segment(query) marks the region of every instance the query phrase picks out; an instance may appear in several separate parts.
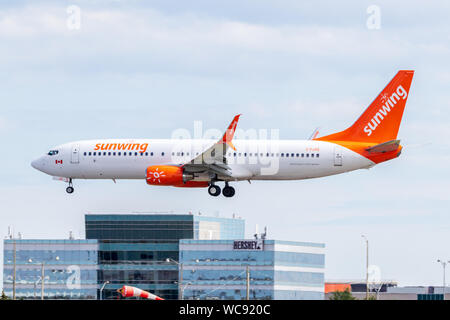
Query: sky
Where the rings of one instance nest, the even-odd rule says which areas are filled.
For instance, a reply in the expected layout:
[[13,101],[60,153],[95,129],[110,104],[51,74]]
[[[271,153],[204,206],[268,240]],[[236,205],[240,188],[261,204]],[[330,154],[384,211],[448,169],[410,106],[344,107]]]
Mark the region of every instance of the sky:
[[[268,237],[273,239],[326,243],[326,279],[365,279],[365,244],[361,234],[367,235],[370,245],[370,263],[379,267],[382,278],[396,280],[401,285],[441,285],[443,269],[435,260],[450,259],[449,175],[450,33],[448,1],[434,1],[423,6],[421,1],[260,1],[154,1],[74,0],[69,1],[2,1],[0,6],[0,141],[2,148],[0,172],[0,235],[6,238],[9,226],[27,238],[67,238],[71,230],[78,239],[84,237],[84,214],[88,212],[189,212],[230,217],[234,213],[246,219],[247,236],[251,237],[256,225],[268,227]],[[373,168],[325,178],[300,181],[237,183],[234,198],[210,197],[205,190],[150,187],[143,181],[74,181],[75,194],[65,194],[65,184],[33,169],[30,162],[54,146],[74,140],[105,138],[170,138],[175,130],[186,129],[193,132],[195,121],[201,121],[204,129],[224,130],[235,114],[243,113],[238,126],[244,130],[279,129],[280,139],[305,139],[319,126],[323,135],[342,130],[353,123],[399,69],[414,69],[415,73],[399,134],[404,148],[401,157]],[[374,27],[373,4],[378,11],[378,24]],[[3,264],[3,247],[0,243],[0,260]]]

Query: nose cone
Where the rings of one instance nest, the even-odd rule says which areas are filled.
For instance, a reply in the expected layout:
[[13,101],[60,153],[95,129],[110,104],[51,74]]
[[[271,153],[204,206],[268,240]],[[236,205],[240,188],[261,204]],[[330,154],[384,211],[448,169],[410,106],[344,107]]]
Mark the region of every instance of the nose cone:
[[37,170],[42,171],[43,173],[44,165],[44,159],[41,157],[31,162],[31,166]]

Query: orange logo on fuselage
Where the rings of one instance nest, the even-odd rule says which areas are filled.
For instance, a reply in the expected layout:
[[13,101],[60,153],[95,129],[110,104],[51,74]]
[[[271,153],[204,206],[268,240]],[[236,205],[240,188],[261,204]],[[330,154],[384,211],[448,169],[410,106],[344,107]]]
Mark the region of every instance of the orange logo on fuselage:
[[138,151],[141,153],[147,152],[146,151],[148,147],[148,143],[142,143],[144,144],[136,143],[105,143],[107,144],[101,143],[99,143],[95,145],[94,151],[101,150],[119,150],[117,151],[124,150],[134,150]]

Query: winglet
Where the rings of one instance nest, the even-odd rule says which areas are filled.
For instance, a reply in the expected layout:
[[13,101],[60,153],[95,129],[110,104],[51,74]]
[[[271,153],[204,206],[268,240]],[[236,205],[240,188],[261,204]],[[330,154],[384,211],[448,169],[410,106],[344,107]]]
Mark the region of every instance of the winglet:
[[236,115],[230,124],[228,128],[222,138],[222,143],[226,143],[229,146],[234,150],[236,150],[236,149],[232,143],[232,141],[237,125],[239,118],[241,115],[242,114],[237,114],[239,115]]
[[312,140],[316,139],[319,133],[319,129],[321,128],[317,127],[313,132],[309,138],[308,140]]

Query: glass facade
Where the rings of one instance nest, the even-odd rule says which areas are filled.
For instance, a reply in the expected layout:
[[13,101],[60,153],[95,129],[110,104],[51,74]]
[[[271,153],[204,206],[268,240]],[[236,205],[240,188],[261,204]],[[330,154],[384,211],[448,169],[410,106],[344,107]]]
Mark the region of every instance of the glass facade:
[[225,240],[240,239],[244,237],[245,231],[245,221],[241,219],[231,218],[233,219],[226,218],[203,216],[194,216],[194,238],[185,238],[185,239],[208,240],[216,239]]
[[[17,299],[41,299],[42,289],[42,277],[44,282],[43,294],[45,299],[97,299],[98,244],[96,240],[33,240],[9,239],[4,241],[4,265],[3,286],[5,294],[9,297],[13,297],[14,270],[15,269],[15,289]],[[15,268],[14,268],[14,255],[15,257]]]
[[[16,298],[41,299],[41,277],[44,282],[44,299],[120,299],[117,289],[125,285],[131,285],[151,292],[165,299],[192,299],[245,299],[247,294],[247,271],[250,277],[249,286],[249,299],[324,299],[324,267],[325,261],[324,244],[270,240],[241,240],[245,235],[245,221],[241,219],[212,217],[187,214],[86,214],[85,218],[86,240],[32,240],[12,239],[4,240],[4,271],[3,286],[6,295],[12,297],[14,272]],[[108,281],[101,294],[99,288]]]
[[98,276],[100,284],[110,280],[103,292],[103,299],[118,299],[117,290],[125,284],[138,287],[151,292],[166,299],[177,299],[179,291],[178,283],[179,269],[179,239],[219,239],[237,236],[243,237],[245,229],[244,220],[184,214],[87,214],[85,218],[86,232],[86,239],[97,239],[99,243],[99,271]]
[[151,241],[178,242],[178,239],[193,239],[193,215],[182,215],[168,214],[166,215],[152,214],[88,214],[85,216],[86,236],[87,239],[96,239],[110,241],[117,240],[121,242],[126,240],[128,242]]
[[[325,263],[324,244],[269,240],[258,240],[258,245],[249,249],[244,246],[237,246],[234,240],[180,240],[180,256],[179,260],[182,265],[183,280],[181,287],[184,299],[245,299],[247,294],[247,267],[250,276],[249,287],[249,299],[324,299],[324,267]],[[255,242],[253,239],[242,242]]]

